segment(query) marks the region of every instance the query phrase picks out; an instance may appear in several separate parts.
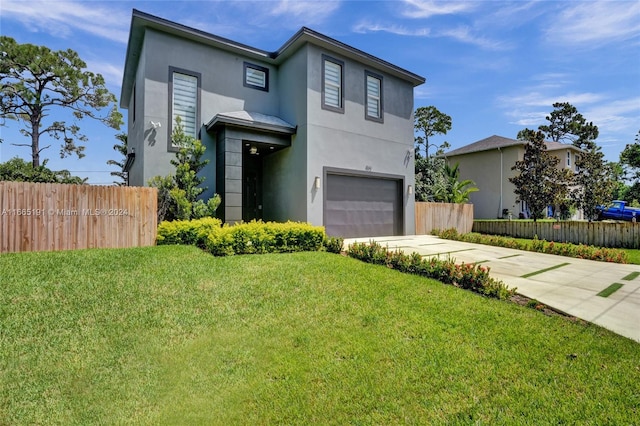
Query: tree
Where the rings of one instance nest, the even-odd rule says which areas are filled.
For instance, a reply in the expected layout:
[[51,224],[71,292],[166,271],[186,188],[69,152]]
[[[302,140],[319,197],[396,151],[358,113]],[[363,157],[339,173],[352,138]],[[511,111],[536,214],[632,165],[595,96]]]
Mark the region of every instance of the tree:
[[31,164],[18,157],[15,157],[4,163],[0,163],[0,181],[13,181],[24,182],[47,183],[82,184],[86,183],[87,178],[72,176],[69,170],[53,171],[46,167],[47,160],[44,160],[42,165],[34,168]]
[[579,146],[591,143],[597,139],[599,132],[597,127],[591,122],[587,122],[585,118],[578,112],[576,107],[567,102],[562,103],[557,102],[552,105],[554,109],[546,119],[550,124],[539,126],[538,130],[544,133],[545,137],[551,141],[563,143],[570,143]]
[[423,157],[416,148],[415,153],[416,153],[415,164],[415,197],[416,201],[434,201],[435,195],[437,193],[445,188],[447,181],[444,171],[445,163],[445,159],[440,157],[449,146],[448,142],[444,142],[438,149],[435,154],[428,157]]
[[[60,154],[61,158],[75,154],[81,159],[84,155],[84,146],[79,144],[88,141],[76,122],[86,117],[95,119],[115,129],[119,129],[122,122],[122,117],[115,104],[117,98],[107,90],[103,76],[84,70],[86,65],[73,50],[53,51],[46,47],[29,44],[19,44],[12,38],[0,35],[0,71],[1,97],[0,118],[11,119],[23,122],[24,126],[20,131],[24,136],[29,137],[31,142],[13,145],[31,147],[32,164],[34,168],[40,166],[40,153],[52,145],[41,147],[40,137],[46,134],[58,140],[62,139]],[[74,123],[63,121],[44,122],[51,109],[60,107],[73,113]],[[113,103],[113,108],[105,115],[99,115],[99,111]]]
[[620,155],[620,163],[624,166],[629,177],[637,181],[640,181],[640,132],[639,130],[635,138],[635,143],[626,145],[625,148]]
[[165,220],[184,220],[195,219],[214,215],[221,202],[220,196],[216,194],[206,202],[198,197],[208,188],[199,186],[204,182],[205,178],[197,175],[208,164],[209,160],[200,160],[206,149],[201,141],[185,134],[180,117],[176,117],[176,124],[172,133],[172,143],[180,148],[176,153],[176,158],[169,161],[176,169],[176,175],[156,176],[149,181],[150,186],[158,188],[158,222]]
[[457,162],[452,168],[446,163],[444,167],[444,174],[446,177],[446,182],[444,186],[438,189],[435,195],[435,201],[447,203],[468,203],[470,194],[479,190],[475,185],[474,181],[467,179],[459,182],[459,165]]
[[452,121],[450,116],[441,112],[433,106],[426,107],[420,107],[415,111],[414,118],[414,126],[415,130],[423,134],[415,138],[416,151],[420,152],[420,147],[423,146],[425,150],[425,158],[429,158],[429,146],[430,148],[429,138],[437,134],[445,135],[452,127]]
[[565,176],[557,167],[560,159],[547,152],[543,132],[526,129],[518,133],[518,138],[527,142],[524,153],[523,160],[517,161],[511,169],[519,171],[518,175],[508,179],[516,188],[514,192],[518,196],[518,200],[526,202],[534,221],[543,217],[543,211],[550,205],[554,205],[558,200],[557,194],[567,193],[567,184]]
[[582,151],[575,163],[577,170],[572,180],[573,188],[569,194],[577,207],[582,208],[584,213],[588,220],[592,220],[595,216],[596,206],[608,203],[615,188],[615,174],[611,166],[604,160],[604,156],[595,141],[599,134],[598,127],[584,118],[572,104],[567,102],[552,104],[555,109],[547,118],[549,125],[539,125],[539,131],[543,132],[546,137],[556,142],[570,142]]
[[122,180],[120,181],[114,181],[115,185],[121,186],[126,185],[127,181],[127,173],[123,170],[127,159],[128,151],[128,138],[127,134],[123,133],[119,133],[114,136],[121,142],[113,145],[113,149],[124,157],[120,161],[111,159],[107,161],[107,165],[112,165],[117,167],[121,170],[109,172],[112,175]]
[[597,218],[597,206],[604,205],[609,203],[616,186],[613,167],[608,163],[604,161],[604,155],[598,146],[587,150],[583,150],[576,162],[577,171],[574,177],[574,182],[577,184],[572,191],[572,196],[578,208],[582,208],[585,217],[590,221]]
[[[436,146],[429,143],[429,138],[437,134],[445,135],[451,129],[452,125],[451,117],[439,111],[433,106],[418,108],[415,113],[414,130],[420,134],[414,138],[415,150],[415,199],[418,201],[433,201],[436,192],[440,191],[446,183],[446,179],[444,175],[444,170],[445,160],[439,157],[450,145],[446,142],[440,145],[434,155],[429,155],[429,146]],[[424,157],[422,154],[422,149],[424,149]]]

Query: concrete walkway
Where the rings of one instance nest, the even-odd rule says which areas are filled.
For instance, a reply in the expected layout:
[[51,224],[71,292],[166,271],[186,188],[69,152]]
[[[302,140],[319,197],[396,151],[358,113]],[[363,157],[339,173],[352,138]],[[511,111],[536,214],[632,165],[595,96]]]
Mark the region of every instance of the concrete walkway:
[[[490,276],[503,281],[510,287],[516,287],[518,293],[571,315],[599,325],[621,335],[640,342],[640,265],[625,265],[571,258],[567,257],[447,240],[429,235],[382,237],[346,239],[345,246],[356,241],[365,242],[373,240],[383,245],[388,245],[390,250],[399,249],[408,254],[416,252],[424,256],[452,257],[457,263],[479,263],[490,268]],[[597,294],[612,286],[619,288],[606,297]]]

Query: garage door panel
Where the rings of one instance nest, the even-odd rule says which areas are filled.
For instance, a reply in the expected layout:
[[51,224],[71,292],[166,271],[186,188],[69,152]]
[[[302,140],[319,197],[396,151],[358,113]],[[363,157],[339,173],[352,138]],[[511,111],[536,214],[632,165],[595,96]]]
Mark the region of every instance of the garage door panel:
[[328,174],[327,178],[325,206],[325,226],[327,234],[348,237],[398,235],[402,233],[402,221],[401,186],[399,180],[373,177]]

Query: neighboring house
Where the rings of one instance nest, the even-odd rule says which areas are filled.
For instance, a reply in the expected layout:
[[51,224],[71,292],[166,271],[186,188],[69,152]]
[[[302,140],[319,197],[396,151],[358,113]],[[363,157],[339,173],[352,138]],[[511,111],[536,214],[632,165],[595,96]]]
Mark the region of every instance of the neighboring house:
[[[443,154],[450,166],[459,163],[460,179],[472,179],[479,191],[471,194],[470,201],[474,206],[474,217],[480,219],[502,218],[506,216],[503,211],[517,219],[521,214],[529,218],[530,212],[525,202],[518,202],[515,187],[508,178],[516,176],[518,172],[511,169],[516,162],[523,159],[526,142],[495,135]],[[576,160],[581,152],[576,146],[554,142],[546,142],[547,150],[560,159],[558,166],[576,171]]]
[[413,88],[425,82],[425,78],[307,28],[302,28],[277,51],[268,52],[134,10],[131,25],[122,86],[121,107],[128,109],[128,145],[135,158],[128,163],[130,185],[146,185],[151,177],[172,173],[171,161],[175,150],[170,137],[176,116],[180,116],[186,132],[202,141],[207,149],[205,156],[211,160],[204,172],[209,197],[215,192],[223,197],[218,216],[228,223],[258,219],[279,221],[294,220],[325,226],[328,234],[348,237],[414,234]]

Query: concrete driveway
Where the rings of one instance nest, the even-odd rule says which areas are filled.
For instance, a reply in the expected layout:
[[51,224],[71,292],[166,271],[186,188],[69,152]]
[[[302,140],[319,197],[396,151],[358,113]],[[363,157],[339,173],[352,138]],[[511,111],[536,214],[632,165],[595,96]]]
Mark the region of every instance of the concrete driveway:
[[[490,275],[505,282],[509,287],[517,287],[517,292],[563,312],[599,325],[621,335],[640,342],[640,265],[624,265],[586,260],[448,240],[429,235],[405,236],[345,239],[345,246],[355,241],[366,242],[373,240],[383,245],[388,245],[390,250],[399,249],[408,254],[414,252],[426,256],[451,257],[458,263],[479,263],[490,268]],[[598,294],[607,288],[618,289],[605,297]]]

